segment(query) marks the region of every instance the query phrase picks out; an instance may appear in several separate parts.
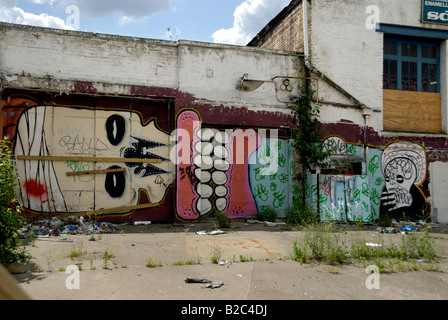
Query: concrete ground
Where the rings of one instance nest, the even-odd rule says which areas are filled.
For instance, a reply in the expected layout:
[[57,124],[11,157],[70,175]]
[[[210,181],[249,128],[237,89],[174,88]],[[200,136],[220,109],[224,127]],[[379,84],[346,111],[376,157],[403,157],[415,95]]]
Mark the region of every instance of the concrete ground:
[[[96,235],[93,242],[90,235],[70,235],[55,237],[40,237],[25,247],[33,259],[26,265],[13,265],[12,270],[19,273],[13,275],[19,285],[32,299],[41,300],[176,300],[183,301],[230,300],[234,301],[265,300],[393,300],[397,299],[448,300],[448,234],[431,234],[441,256],[436,271],[414,271],[379,274],[379,288],[369,289],[366,284],[369,275],[364,266],[352,264],[332,267],[324,264],[311,263],[303,264],[290,259],[294,241],[302,239],[304,232],[279,228],[260,227],[251,229],[251,227],[231,229],[222,234],[197,234],[198,227],[182,226],[176,228],[159,226],[128,226],[109,234]],[[379,234],[373,230],[365,231],[349,231],[342,233],[348,242],[354,239],[375,243],[381,240],[401,242],[401,234]],[[200,278],[224,283],[218,288],[205,288],[206,283],[186,283],[185,278]],[[76,284],[74,280],[75,273],[70,271],[71,264],[81,266],[79,277],[79,289],[68,289]],[[148,261],[158,266],[146,267]],[[222,263],[212,264],[212,258]]]

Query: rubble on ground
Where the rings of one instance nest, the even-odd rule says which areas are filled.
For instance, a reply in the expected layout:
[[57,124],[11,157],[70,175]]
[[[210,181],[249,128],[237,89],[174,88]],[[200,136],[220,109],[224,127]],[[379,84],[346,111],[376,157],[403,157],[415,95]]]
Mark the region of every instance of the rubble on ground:
[[93,222],[85,221],[84,217],[72,216],[68,216],[64,217],[55,217],[32,222],[19,230],[19,237],[40,236],[57,236],[71,234],[69,235],[84,234],[94,234],[111,233],[116,229],[116,225],[106,222]]
[[440,226],[436,223],[431,223],[421,220],[417,222],[409,221],[398,221],[398,222],[394,219],[393,218],[391,224],[393,226],[389,227],[379,227],[375,230],[380,233],[387,233],[391,234],[396,233],[402,233],[414,231],[419,231],[427,229],[436,228]]

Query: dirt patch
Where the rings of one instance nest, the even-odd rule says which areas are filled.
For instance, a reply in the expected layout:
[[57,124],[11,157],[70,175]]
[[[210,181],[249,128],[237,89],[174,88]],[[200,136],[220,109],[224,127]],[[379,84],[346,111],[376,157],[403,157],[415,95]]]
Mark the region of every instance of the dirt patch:
[[[213,217],[207,217],[195,223],[187,222],[165,223],[152,223],[145,225],[140,225],[126,224],[116,225],[113,233],[169,233],[196,232],[218,230],[222,230],[227,232],[246,231],[265,231],[274,232],[297,231],[303,230],[303,226],[296,226],[290,225],[280,222],[272,224],[264,222],[239,219],[231,220],[230,228],[220,228]],[[337,223],[333,225],[340,231],[346,232],[355,231],[378,231],[379,226],[375,224]],[[448,234],[448,224],[428,224],[423,225],[419,224],[414,225],[416,229],[427,230],[432,233]],[[400,233],[403,226],[413,224],[402,222],[394,226],[396,233]]]

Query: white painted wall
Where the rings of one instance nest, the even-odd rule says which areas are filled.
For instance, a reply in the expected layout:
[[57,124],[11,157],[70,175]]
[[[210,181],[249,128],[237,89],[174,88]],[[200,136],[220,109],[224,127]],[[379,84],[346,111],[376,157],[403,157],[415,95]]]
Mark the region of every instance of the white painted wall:
[[[448,25],[422,23],[422,0],[312,0],[311,14],[312,18],[310,51],[311,49],[311,61],[314,66],[368,107],[382,111],[383,91],[382,75],[383,71],[383,34],[367,28],[366,23],[372,15],[372,11],[367,11],[368,6],[376,6],[379,10],[379,23],[434,29],[448,30]],[[431,206],[434,219],[440,222],[448,222],[448,193],[447,189],[448,163],[436,162],[429,165],[430,197],[427,202]],[[447,41],[442,41],[441,46],[441,84],[442,106],[442,126],[444,133],[448,132],[448,56]],[[323,108],[321,114],[321,122],[334,123],[343,119],[352,121],[360,126],[364,124],[361,112],[329,105]],[[374,112],[368,120],[368,125],[384,137],[394,139],[398,133],[383,132],[383,121],[382,112]],[[347,99],[328,85],[322,83],[320,93],[326,101],[345,104],[350,104]],[[415,133],[399,133],[403,137],[408,137],[412,140],[426,135]],[[432,136],[446,138],[445,134]]]
[[[302,59],[294,53],[238,46],[221,45],[188,41],[175,42],[68,31],[13,25],[0,23],[0,75],[3,87],[12,86],[67,91],[71,91],[75,81],[92,82],[98,93],[129,95],[130,86],[140,86],[175,89],[193,96],[210,104],[238,106],[289,113],[284,102],[289,102],[289,95],[297,95],[297,91],[286,94],[277,91],[281,80],[271,81],[274,76],[298,76],[303,74],[299,61]],[[236,89],[238,81],[244,74],[248,74],[249,79],[267,81],[255,92],[243,92]]]
[[[366,23],[373,12],[365,10],[370,6],[376,6],[379,10],[379,23],[447,30],[447,25],[421,23],[422,0],[340,0],[336,1],[326,0],[312,0],[311,13],[312,17],[310,50],[312,64],[352,95],[368,107],[382,111],[383,34],[367,28]],[[448,130],[447,111],[448,106],[446,95],[447,91],[446,70],[446,56],[441,60],[442,74],[442,89],[443,127],[444,131]],[[322,86],[321,94],[328,102],[346,103],[346,99],[330,87]],[[379,132],[382,132],[382,113],[374,113],[369,120],[369,125]],[[328,108],[322,114],[322,122],[334,122],[334,113],[339,113],[341,108]],[[352,118],[347,119],[361,125],[359,117],[352,111]],[[442,46],[442,54],[446,54],[446,46]]]
[[434,162],[429,165],[429,171],[431,177],[429,187],[432,195],[430,199],[428,199],[431,204],[432,208],[432,216],[435,222],[440,223],[448,223],[448,190],[446,186],[448,185],[448,163],[444,162]]

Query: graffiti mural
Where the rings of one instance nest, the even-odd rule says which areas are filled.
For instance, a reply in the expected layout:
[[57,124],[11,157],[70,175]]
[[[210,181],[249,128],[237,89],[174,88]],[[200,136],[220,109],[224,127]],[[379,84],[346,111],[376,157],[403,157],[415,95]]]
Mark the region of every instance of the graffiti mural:
[[[21,183],[19,197],[27,209],[40,212],[83,212],[132,206],[138,204],[138,191],[144,189],[152,203],[161,203],[167,188],[174,179],[173,169],[169,160],[169,136],[157,128],[154,121],[143,126],[138,115],[134,113],[111,111],[67,108],[63,107],[38,106],[27,110],[21,115],[17,127],[17,137],[14,151],[18,160],[17,167]],[[158,164],[131,162],[131,159],[150,159],[161,160]],[[67,175],[67,173],[79,173],[79,175]],[[30,155],[40,158],[29,159]],[[66,157],[54,160],[58,156]]]
[[404,212],[414,216],[424,216],[427,211],[426,201],[419,187],[425,181],[427,166],[425,149],[421,146],[413,143],[405,142],[395,142],[388,145],[383,152],[381,161],[383,174],[385,181],[385,186],[382,196],[381,209],[382,213],[387,211],[390,216],[398,218],[402,216]]
[[126,105],[121,109],[105,109],[85,107],[72,107],[53,105],[46,105],[26,98],[14,97],[2,102],[2,132],[12,140],[18,175],[18,183],[17,196],[24,208],[33,213],[57,214],[66,213],[108,212],[120,214],[132,212],[140,207],[143,193],[149,203],[147,207],[154,207],[161,204],[174,180],[175,174],[174,167],[169,158],[170,145],[169,134],[159,128],[155,118],[144,123],[139,112],[128,110]]
[[[83,214],[94,211],[116,217],[123,217],[131,213],[135,216],[147,209],[156,214],[163,205],[164,210],[182,220],[193,221],[215,212],[220,212],[231,218],[252,218],[261,210],[270,207],[285,215],[291,203],[292,193],[290,189],[292,164],[290,139],[278,138],[278,130],[221,128],[208,127],[204,126],[199,112],[193,109],[182,109],[175,118],[174,131],[170,133],[157,125],[161,119],[166,129],[170,125],[169,115],[159,106],[153,107],[137,100],[83,96],[54,96],[50,94],[37,94],[38,98],[23,96],[19,94],[0,100],[0,118],[2,134],[12,140],[18,175],[17,197],[27,211],[33,214]],[[174,201],[165,201],[172,186],[173,192]],[[152,219],[152,215],[144,214],[140,219]]]
[[[292,173],[294,169],[294,165],[292,161],[292,140],[288,139],[277,139],[263,138],[261,145],[257,153],[252,156],[251,163],[256,163],[256,156],[259,160],[257,164],[251,165],[251,180],[252,192],[257,203],[259,210],[271,208],[277,212],[279,216],[286,215],[292,201],[293,194],[292,189]],[[276,162],[278,164],[271,173],[268,168],[264,164]],[[275,155],[278,155],[278,159],[275,159]]]
[[369,223],[377,220],[380,216],[385,214],[395,218],[401,218],[405,214],[410,217],[423,216],[427,209],[427,202],[419,186],[426,180],[426,151],[424,147],[414,143],[398,141],[390,143],[383,148],[370,146],[367,153],[362,145],[346,143],[342,137],[332,136],[325,140],[333,154],[341,155],[345,158],[357,156],[362,161],[362,170],[358,174],[338,172],[338,168],[334,168],[320,174],[308,174],[306,190],[309,204],[320,211],[321,219],[325,221],[360,221]]
[[197,111],[188,109],[180,112],[177,117],[177,127],[176,134],[171,140],[177,142],[175,158],[177,169],[177,214],[180,219],[189,220],[194,220],[214,212],[219,212],[231,218],[251,218],[266,205],[276,209],[286,209],[290,202],[289,181],[290,148],[288,140],[280,140],[274,136],[266,137],[266,130],[240,129],[232,129],[220,130],[213,128],[202,128],[202,120]]

